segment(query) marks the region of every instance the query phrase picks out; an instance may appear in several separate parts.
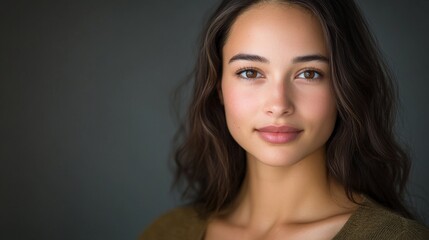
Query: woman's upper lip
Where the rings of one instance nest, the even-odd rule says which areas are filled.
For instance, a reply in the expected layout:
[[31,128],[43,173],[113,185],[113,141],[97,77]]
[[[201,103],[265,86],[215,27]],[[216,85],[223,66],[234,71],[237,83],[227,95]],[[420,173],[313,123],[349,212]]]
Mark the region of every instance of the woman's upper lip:
[[282,133],[286,133],[299,132],[303,130],[299,129],[289,126],[285,125],[281,126],[268,126],[256,129],[257,131],[264,132]]

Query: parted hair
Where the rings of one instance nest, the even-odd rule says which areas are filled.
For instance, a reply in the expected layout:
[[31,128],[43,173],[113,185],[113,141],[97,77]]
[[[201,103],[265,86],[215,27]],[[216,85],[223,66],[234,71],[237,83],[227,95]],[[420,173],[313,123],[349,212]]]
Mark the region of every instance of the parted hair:
[[191,202],[204,218],[226,209],[238,195],[246,173],[246,153],[232,137],[227,128],[224,109],[218,94],[222,73],[222,50],[232,24],[239,15],[251,6],[265,2],[280,2],[301,7],[311,12],[320,22],[324,32],[329,52],[331,76],[338,114],[333,132],[326,144],[326,170],[329,176],[335,179],[344,186],[349,199],[355,202],[352,193],[364,194],[384,206],[408,218],[414,218],[405,205],[404,193],[410,169],[410,161],[407,153],[396,140],[394,129],[396,111],[397,91],[391,74],[360,10],[353,0],[289,0],[279,1],[243,0],[223,0],[208,21],[201,36],[197,60],[193,76],[193,88],[189,106],[181,127],[176,134],[173,155],[175,166],[175,184],[182,187],[183,197]]

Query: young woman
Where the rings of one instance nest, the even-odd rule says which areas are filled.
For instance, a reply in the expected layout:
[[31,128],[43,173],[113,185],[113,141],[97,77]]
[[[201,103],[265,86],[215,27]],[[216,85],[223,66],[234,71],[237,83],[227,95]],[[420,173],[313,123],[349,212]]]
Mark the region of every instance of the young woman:
[[193,97],[189,110],[182,143],[176,151],[177,181],[185,180],[184,196],[192,200],[189,206],[178,208],[161,217],[144,232],[141,239],[233,240],[242,239],[429,239],[429,230],[415,221],[402,200],[410,165],[408,157],[394,139],[393,126],[395,92],[390,75],[380,56],[363,18],[353,0],[296,0],[286,1],[227,0],[222,2],[210,20],[203,35],[195,77]]

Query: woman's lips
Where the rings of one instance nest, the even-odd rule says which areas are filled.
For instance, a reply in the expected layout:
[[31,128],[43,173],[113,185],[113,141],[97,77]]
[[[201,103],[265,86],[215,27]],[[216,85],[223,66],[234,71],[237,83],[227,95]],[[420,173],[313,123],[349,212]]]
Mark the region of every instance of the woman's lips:
[[303,130],[294,128],[289,126],[269,126],[257,129],[256,130],[262,139],[270,143],[277,144],[287,143],[292,141],[296,139]]

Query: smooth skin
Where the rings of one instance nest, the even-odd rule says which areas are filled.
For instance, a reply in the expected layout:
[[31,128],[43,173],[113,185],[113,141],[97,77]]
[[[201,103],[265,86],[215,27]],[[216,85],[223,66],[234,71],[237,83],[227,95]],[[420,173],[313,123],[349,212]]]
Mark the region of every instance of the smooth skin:
[[[205,236],[205,240],[270,239],[332,239],[340,230],[358,206],[347,198],[343,186],[328,177],[326,170],[326,142],[332,133],[337,115],[336,102],[333,92],[330,74],[329,53],[321,26],[317,18],[308,11],[297,6],[281,3],[261,3],[251,7],[239,16],[233,24],[223,49],[223,70],[219,93],[225,111],[228,129],[235,140],[247,153],[247,172],[241,192],[232,207],[222,214],[214,217],[209,221]],[[258,130],[267,126],[288,126],[301,131],[291,140],[280,143],[273,143],[262,137]]]

